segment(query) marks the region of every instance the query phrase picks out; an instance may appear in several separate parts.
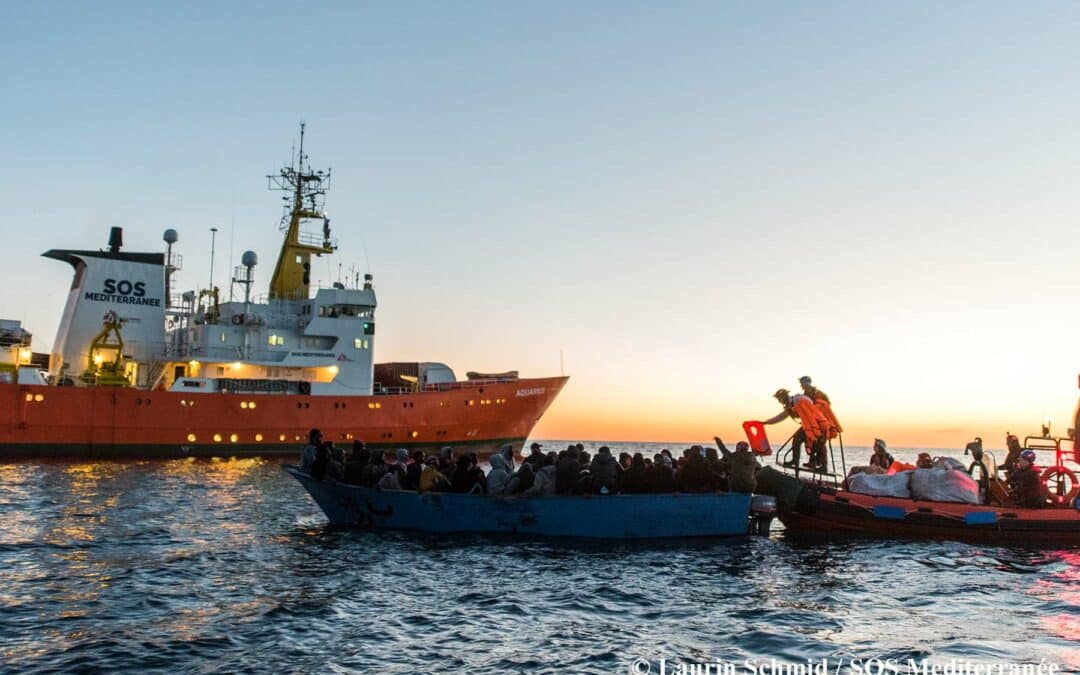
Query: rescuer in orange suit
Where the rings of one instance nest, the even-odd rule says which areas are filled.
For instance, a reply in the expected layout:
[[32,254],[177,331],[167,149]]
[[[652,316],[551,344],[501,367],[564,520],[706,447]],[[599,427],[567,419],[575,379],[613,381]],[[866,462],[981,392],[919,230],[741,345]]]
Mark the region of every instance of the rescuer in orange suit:
[[807,376],[801,376],[799,380],[800,385],[805,395],[809,397],[831,423],[834,431],[828,438],[833,438],[843,430],[831,407],[831,402],[828,396],[824,392],[812,385],[811,377]]
[[815,470],[822,470],[826,469],[826,442],[833,432],[833,428],[829,420],[808,396],[797,394],[793,396],[787,389],[780,389],[773,395],[784,407],[783,411],[774,417],[764,421],[763,424],[769,425],[777,423],[789,418],[798,420],[801,426],[794,435],[792,441],[792,460],[783,465],[788,468],[794,468],[798,466],[801,455],[802,445],[806,445],[810,451],[810,461],[803,466]]

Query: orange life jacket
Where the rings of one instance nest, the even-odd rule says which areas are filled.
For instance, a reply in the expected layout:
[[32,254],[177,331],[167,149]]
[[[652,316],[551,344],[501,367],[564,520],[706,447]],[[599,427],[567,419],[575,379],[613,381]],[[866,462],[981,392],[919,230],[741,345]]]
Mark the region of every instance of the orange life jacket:
[[828,419],[816,405],[808,397],[800,395],[794,395],[791,400],[790,406],[791,414],[799,420],[805,433],[808,443],[812,444],[820,438],[829,438],[832,427]]
[[894,460],[890,466],[886,473],[889,475],[894,475],[899,472],[915,470],[917,467],[914,465],[897,460]]
[[815,391],[814,398],[814,404],[820,409],[822,413],[829,421],[833,430],[829,438],[835,438],[836,434],[841,433],[843,430],[831,407],[829,400],[821,391]]

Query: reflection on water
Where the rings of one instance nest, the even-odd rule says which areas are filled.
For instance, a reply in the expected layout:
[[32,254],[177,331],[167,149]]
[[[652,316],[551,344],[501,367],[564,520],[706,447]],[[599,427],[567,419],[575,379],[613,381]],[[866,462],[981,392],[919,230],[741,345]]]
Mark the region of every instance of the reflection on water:
[[812,543],[786,539],[778,532],[770,539],[677,543],[599,543],[476,537],[440,537],[329,530],[314,505],[272,460],[0,464],[0,668],[226,670],[530,670],[624,672],[632,658],[707,659],[861,657],[1035,661],[1044,658],[1080,670],[1080,553],[998,549],[949,543],[847,541]]

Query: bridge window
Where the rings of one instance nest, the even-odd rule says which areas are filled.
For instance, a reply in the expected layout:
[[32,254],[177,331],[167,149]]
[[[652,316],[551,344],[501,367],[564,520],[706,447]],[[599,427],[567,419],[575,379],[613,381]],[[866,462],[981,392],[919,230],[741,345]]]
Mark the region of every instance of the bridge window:
[[268,335],[268,344],[272,346],[280,346],[284,345],[284,336],[274,334]]
[[365,305],[347,304],[340,304],[326,305],[319,306],[318,316],[326,318],[370,318],[374,315],[371,308]]

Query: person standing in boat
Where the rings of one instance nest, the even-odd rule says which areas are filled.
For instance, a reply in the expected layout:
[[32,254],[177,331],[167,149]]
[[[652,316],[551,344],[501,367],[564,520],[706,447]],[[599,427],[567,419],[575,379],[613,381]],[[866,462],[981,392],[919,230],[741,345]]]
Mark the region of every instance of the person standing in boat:
[[789,419],[797,420],[801,425],[792,437],[792,460],[783,464],[787,468],[798,467],[803,444],[810,450],[810,461],[803,466],[810,469],[822,470],[826,468],[826,443],[832,427],[828,419],[809,397],[801,394],[792,395],[787,389],[780,389],[773,395],[784,408],[781,413],[763,422],[767,426]]
[[831,407],[831,401],[825,393],[813,385],[810,376],[804,375],[798,379],[804,395],[808,396],[821,411],[829,421],[833,428],[833,433],[828,437],[832,438],[844,431]]

